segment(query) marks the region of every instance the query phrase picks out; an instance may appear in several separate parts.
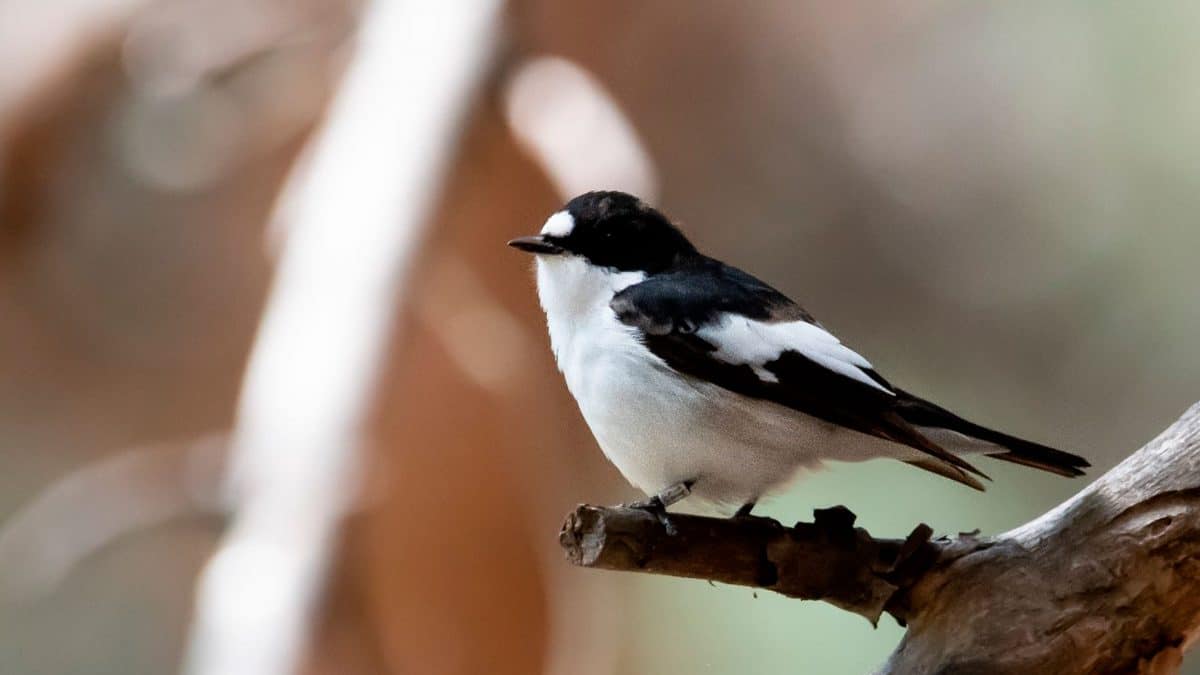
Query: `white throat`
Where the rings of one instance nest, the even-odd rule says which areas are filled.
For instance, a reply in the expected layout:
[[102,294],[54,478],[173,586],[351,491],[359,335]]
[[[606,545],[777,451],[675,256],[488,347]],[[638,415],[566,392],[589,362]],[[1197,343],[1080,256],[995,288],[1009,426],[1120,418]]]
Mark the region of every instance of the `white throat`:
[[540,303],[546,313],[552,348],[562,371],[568,366],[564,361],[570,353],[579,351],[579,341],[589,339],[585,334],[590,334],[595,339],[620,325],[609,305],[614,295],[625,288],[645,280],[645,272],[622,272],[592,265],[584,258],[572,255],[537,256],[537,284]]

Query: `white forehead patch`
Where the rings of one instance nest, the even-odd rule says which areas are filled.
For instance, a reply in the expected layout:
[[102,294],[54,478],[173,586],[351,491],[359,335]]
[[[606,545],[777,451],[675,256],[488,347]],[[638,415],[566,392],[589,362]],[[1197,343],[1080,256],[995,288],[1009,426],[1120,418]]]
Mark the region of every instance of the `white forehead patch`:
[[573,229],[575,224],[573,216],[566,211],[559,211],[550,216],[542,229],[541,234],[559,237],[564,237],[569,236]]

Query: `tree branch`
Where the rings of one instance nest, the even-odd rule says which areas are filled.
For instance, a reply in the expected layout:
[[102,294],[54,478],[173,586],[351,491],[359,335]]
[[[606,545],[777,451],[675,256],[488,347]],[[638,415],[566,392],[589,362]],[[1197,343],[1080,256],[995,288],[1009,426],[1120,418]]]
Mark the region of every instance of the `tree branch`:
[[789,528],[772,519],[758,517],[725,519],[683,514],[669,515],[678,534],[668,536],[654,514],[638,509],[581,505],[567,518],[559,538],[571,562],[582,567],[643,572],[701,579],[771,590],[793,598],[825,601],[858,614],[875,623],[885,608],[903,621],[905,613],[900,606],[888,606],[899,590],[910,585],[915,573],[928,569],[937,559],[939,546],[929,540],[931,529],[922,523],[906,540],[872,538],[866,530],[854,527],[855,515],[844,507],[816,510],[814,523],[799,523]]
[[842,507],[816,512],[815,522],[787,528],[769,519],[721,519],[671,514],[679,535],[669,538],[652,515],[631,509],[579,506],[567,519],[559,539],[572,563],[580,566],[698,578],[767,589],[800,599],[821,599],[875,621],[884,610],[911,627],[882,673],[991,672],[1172,672],[1200,632],[1200,403],[1160,436],[1060,506],[1028,524],[993,538],[930,539],[929,527],[921,525],[905,541],[877,539],[853,525],[854,516]]

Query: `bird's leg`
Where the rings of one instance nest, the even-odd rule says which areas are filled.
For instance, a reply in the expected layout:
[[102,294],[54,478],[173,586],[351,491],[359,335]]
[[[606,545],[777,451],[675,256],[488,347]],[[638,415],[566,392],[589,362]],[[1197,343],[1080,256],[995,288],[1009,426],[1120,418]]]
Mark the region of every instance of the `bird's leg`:
[[647,511],[655,516],[669,536],[674,536],[677,532],[669,518],[666,509],[666,505],[658,494],[645,500],[629,503],[624,505],[625,507]]
[[751,513],[757,503],[757,499],[745,503],[735,512],[731,518],[736,519],[751,520],[778,524],[778,521],[769,516],[755,515]]
[[751,513],[756,505],[756,501],[749,501],[744,504],[734,513],[733,518],[742,518],[751,517]]
[[677,535],[677,530],[671,522],[666,511],[667,507],[681,500],[689,495],[696,480],[690,480],[674,484],[661,492],[645,500],[624,504],[625,508],[631,508],[645,510],[655,515],[669,536]]
[[689,495],[696,480],[690,480],[674,484],[656,495],[644,500],[623,504],[627,508],[644,509],[663,508],[673,505]]

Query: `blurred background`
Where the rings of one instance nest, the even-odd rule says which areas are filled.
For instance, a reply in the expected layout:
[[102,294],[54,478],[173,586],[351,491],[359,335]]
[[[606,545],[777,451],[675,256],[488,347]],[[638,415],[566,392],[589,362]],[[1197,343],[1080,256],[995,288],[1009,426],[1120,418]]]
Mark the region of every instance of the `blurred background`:
[[[693,581],[570,569],[555,537],[563,516],[578,502],[612,503],[636,496],[598,451],[553,365],[527,258],[502,246],[508,238],[534,232],[574,188],[640,187],[711,254],[753,271],[799,301],[893,380],[978,421],[1089,457],[1098,475],[1144,444],[1199,398],[1200,226],[1200,5],[1189,3],[895,1],[824,3],[567,2],[512,0],[489,28],[496,44],[477,73],[408,273],[396,282],[396,306],[378,308],[395,329],[379,364],[359,454],[361,478],[338,522],[296,659],[302,673],[864,673],[881,663],[903,633],[887,616],[878,627],[826,605]],[[238,506],[225,487],[241,382],[288,230],[273,208],[292,165],[323,118],[369,12],[344,0],[0,0],[0,516],[0,673],[176,673],[191,657],[198,577],[227,535]],[[786,522],[810,518],[812,508],[845,503],[874,535],[900,537],[924,521],[940,533],[999,532],[1035,517],[1085,484],[993,462],[982,468],[996,479],[985,495],[897,463],[871,462],[808,475],[760,509]],[[398,81],[380,90],[422,107],[427,98]]]

